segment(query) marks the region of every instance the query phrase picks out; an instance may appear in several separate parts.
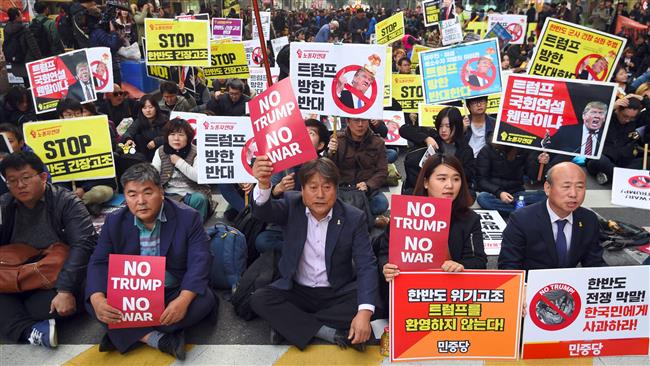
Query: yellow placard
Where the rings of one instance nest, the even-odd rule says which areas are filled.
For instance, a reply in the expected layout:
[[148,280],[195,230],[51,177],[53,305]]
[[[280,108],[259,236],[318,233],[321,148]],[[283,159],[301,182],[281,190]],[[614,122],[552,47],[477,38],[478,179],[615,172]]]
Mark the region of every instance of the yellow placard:
[[386,64],[385,69],[384,88],[384,92],[383,107],[392,106],[392,64],[393,60],[392,55],[392,47],[388,46],[386,49]]
[[240,13],[240,8],[239,1],[237,0],[223,0],[222,16],[224,17],[228,17],[229,13],[230,13],[231,9],[234,9],[238,17]]
[[418,56],[420,52],[432,49],[432,48],[416,44],[416,45],[413,46],[413,48],[410,59],[411,61],[411,70],[415,70],[419,64],[419,56]]
[[486,113],[488,114],[495,115],[498,113],[501,100],[501,96],[500,92],[495,94],[491,94],[486,97],[488,97],[486,109]]
[[404,36],[405,32],[404,23],[404,17],[403,12],[400,12],[376,24],[376,30],[377,44],[388,44],[400,39]]
[[425,26],[429,26],[436,25],[440,20],[440,10],[439,6],[440,2],[438,1],[422,1],[424,20]]
[[43,161],[47,166],[52,178],[52,183],[80,180],[107,178],[115,177],[115,171],[107,115],[100,115],[71,119],[27,123],[22,126],[26,142]]
[[147,18],[145,21],[145,36],[147,49],[146,56],[146,64],[151,65],[180,66],[192,66],[209,67],[211,63],[210,56],[210,24],[208,20],[185,20],[163,19]]
[[609,81],[625,46],[626,40],[620,37],[563,21],[551,18],[547,18],[529,66],[529,75],[600,81]]
[[407,113],[418,113],[418,104],[423,102],[423,93],[420,75],[410,74],[392,74],[392,95],[399,103],[402,107],[402,110]]
[[203,68],[205,78],[210,79],[238,78],[247,80],[250,76],[248,64],[243,43],[220,43],[214,40],[211,44],[211,67]]
[[[436,117],[441,110],[451,106],[445,105],[431,105],[420,103],[418,109],[418,120],[420,126],[430,127],[434,127],[434,122]],[[464,107],[459,107],[455,106],[460,110],[462,117],[469,116],[469,110]]]

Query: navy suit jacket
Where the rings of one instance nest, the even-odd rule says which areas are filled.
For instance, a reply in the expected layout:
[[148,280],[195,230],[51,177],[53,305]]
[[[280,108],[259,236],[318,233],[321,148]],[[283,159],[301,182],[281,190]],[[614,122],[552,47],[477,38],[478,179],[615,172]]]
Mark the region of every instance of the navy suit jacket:
[[[522,270],[560,268],[549,214],[544,200],[511,213],[507,226],[504,231],[500,254],[498,260],[498,269],[524,269]],[[584,267],[592,267],[607,266],[602,257],[603,250],[599,243],[599,223],[597,217],[592,211],[579,207],[573,214],[572,233],[566,268],[576,267],[579,262]]]
[[[332,217],[328,225],[325,249],[325,263],[329,283],[334,290],[341,293],[356,289],[358,304],[377,304],[378,282],[376,259],[372,250],[367,229],[367,219],[362,211],[337,199],[333,209]],[[270,199],[264,204],[259,206],[253,201],[253,216],[263,221],[278,224],[283,227],[284,240],[282,250],[282,254],[278,266],[281,277],[270,286],[280,289],[288,290],[292,288],[307,236],[308,220],[306,214],[306,207],[303,203],[301,192],[285,192],[282,199]]]
[[[167,221],[162,223],[160,234],[160,255],[166,257],[166,270],[180,281],[180,290],[188,290],[201,295],[206,291],[212,260],[209,244],[210,240],[203,227],[199,212],[189,207],[165,198],[163,209]],[[86,293],[86,302],[93,293],[100,292],[106,294],[108,275],[108,264],[109,254],[140,255],[139,229],[134,225],[134,216],[126,206],[108,215],[102,228],[98,243],[88,263]]]
[[342,103],[346,106],[350,108],[355,108],[354,103],[351,92],[348,90],[342,90],[341,92],[340,99]]
[[[575,124],[577,125],[561,126],[558,130],[551,138],[547,148],[580,154],[582,141],[583,124]],[[602,135],[604,128],[600,128],[598,132],[597,143],[594,147],[593,145],[592,155],[596,155],[599,150]]]

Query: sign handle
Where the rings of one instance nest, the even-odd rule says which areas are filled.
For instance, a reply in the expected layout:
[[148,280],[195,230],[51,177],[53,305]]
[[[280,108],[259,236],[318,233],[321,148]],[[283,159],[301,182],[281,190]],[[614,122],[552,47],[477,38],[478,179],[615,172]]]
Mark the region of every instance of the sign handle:
[[260,15],[259,5],[257,0],[252,0],[255,15],[255,19],[259,37],[260,41],[260,45],[262,53],[264,60],[263,60],[266,73],[267,83],[269,87],[273,85],[272,77],[271,75],[270,66],[266,44],[266,40],[264,37],[264,33],[262,27]]
[[647,170],[648,151],[648,143],[644,144],[644,149],[643,166],[643,170]]
[[538,172],[537,177],[537,181],[540,181],[542,178],[543,172],[545,165],[546,164],[539,164]]

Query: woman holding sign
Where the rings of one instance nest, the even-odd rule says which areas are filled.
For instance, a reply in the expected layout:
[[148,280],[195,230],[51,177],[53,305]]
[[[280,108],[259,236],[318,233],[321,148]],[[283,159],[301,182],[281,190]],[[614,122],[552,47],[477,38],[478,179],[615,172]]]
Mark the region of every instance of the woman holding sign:
[[140,108],[137,118],[129,127],[122,137],[122,140],[127,146],[134,147],[140,156],[141,160],[152,161],[156,149],[164,143],[163,128],[168,120],[167,115],[162,112],[158,104],[151,95],[144,95],[140,100],[139,104]]
[[[470,209],[472,199],[461,163],[456,157],[437,154],[426,160],[418,177],[413,195],[452,199],[452,210],[448,246],[450,260],[445,261],[442,265],[442,270],[449,272],[459,272],[465,269],[485,269],[487,264],[487,257],[484,250],[480,219],[478,215]],[[397,265],[388,263],[388,246],[382,245],[379,250],[379,262],[384,263],[382,272],[387,282],[399,274]],[[389,242],[385,240],[381,244]]]

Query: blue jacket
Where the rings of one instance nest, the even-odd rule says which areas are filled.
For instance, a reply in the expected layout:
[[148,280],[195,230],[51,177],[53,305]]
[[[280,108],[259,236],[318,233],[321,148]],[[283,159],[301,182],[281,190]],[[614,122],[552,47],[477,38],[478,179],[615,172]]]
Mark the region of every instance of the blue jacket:
[[[212,262],[212,257],[209,246],[210,239],[202,226],[202,221],[198,212],[188,206],[182,205],[166,198],[164,202],[163,208],[167,221],[162,224],[160,234],[160,255],[166,257],[166,271],[180,280],[180,289],[190,291],[202,295],[208,287],[208,280]],[[140,255],[139,230],[134,223],[134,216],[126,206],[108,215],[102,228],[98,243],[89,261],[87,271],[86,302],[93,293],[100,292],[106,294],[108,277],[108,259],[110,254]]]

